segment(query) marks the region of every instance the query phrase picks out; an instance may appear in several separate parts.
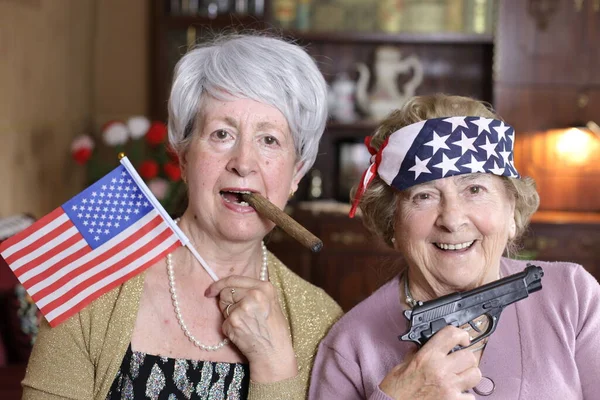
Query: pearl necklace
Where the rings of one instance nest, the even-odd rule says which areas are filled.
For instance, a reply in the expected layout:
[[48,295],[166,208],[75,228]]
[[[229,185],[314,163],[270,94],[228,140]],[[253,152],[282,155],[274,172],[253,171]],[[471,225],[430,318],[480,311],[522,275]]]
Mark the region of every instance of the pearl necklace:
[[412,296],[409,289],[408,282],[408,277],[407,273],[404,279],[404,285],[405,299],[406,303],[412,307],[414,307],[418,305],[419,301],[415,300]]
[[[206,345],[198,341],[189,331],[183,319],[180,308],[175,286],[175,280],[171,252],[166,257],[167,270],[169,281],[169,286],[173,305],[176,317],[178,322],[186,337],[197,347],[205,351],[215,351],[220,349],[229,343],[229,339],[226,338],[215,345]],[[267,260],[267,250],[264,242],[261,242],[262,252],[262,265],[259,277],[261,281],[267,281],[268,277]]]

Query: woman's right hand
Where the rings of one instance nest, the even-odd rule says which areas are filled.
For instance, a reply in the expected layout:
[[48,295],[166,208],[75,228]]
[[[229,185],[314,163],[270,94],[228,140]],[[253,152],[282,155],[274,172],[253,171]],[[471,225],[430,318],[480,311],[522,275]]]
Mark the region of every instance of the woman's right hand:
[[470,344],[469,334],[464,330],[451,326],[447,326],[434,335],[426,344],[409,358],[392,369],[379,385],[380,389],[389,396],[394,399],[476,399],[473,395],[465,392],[478,384],[481,378],[481,373],[478,367],[478,362],[474,354],[468,348],[448,354],[457,344],[465,347]]

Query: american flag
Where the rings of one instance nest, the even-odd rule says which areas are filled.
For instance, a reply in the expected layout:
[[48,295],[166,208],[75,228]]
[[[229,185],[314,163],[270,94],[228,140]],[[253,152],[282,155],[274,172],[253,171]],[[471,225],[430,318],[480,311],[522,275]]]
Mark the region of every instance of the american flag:
[[425,120],[408,126],[391,135],[387,144],[382,151],[382,161],[377,171],[384,181],[399,190],[403,190],[414,185],[450,176],[471,173],[490,173],[501,176],[519,177],[513,162],[514,129],[500,120],[478,117],[451,117]]
[[450,176],[473,173],[487,173],[516,178],[521,177],[515,168],[513,155],[514,143],[514,129],[500,120],[481,117],[465,116],[461,117],[437,118],[425,120],[405,126],[390,135],[376,153],[371,147],[369,139],[365,142],[372,154],[371,163],[362,176],[349,215],[353,217],[363,194],[376,175],[389,185],[399,190],[404,190],[415,185]]
[[[39,308],[52,327],[56,326],[78,312],[95,299],[151,266],[182,244],[173,229],[173,223],[133,169],[121,165],[85,190],[26,229],[3,242],[0,246],[0,253]],[[126,165],[131,165],[125,158]]]

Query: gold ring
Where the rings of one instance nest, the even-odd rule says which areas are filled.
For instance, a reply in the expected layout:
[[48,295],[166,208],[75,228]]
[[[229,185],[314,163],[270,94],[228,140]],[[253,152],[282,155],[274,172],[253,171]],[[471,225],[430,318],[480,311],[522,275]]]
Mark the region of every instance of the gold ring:
[[227,317],[231,316],[230,315],[230,313],[229,308],[234,304],[228,304],[225,310]]

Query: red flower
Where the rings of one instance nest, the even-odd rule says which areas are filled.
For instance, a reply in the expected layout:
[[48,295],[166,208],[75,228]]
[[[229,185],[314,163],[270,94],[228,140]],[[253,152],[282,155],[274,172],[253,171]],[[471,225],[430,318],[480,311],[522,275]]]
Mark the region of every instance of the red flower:
[[155,146],[159,145],[164,142],[167,136],[167,127],[164,123],[160,122],[153,122],[148,130],[146,134],[146,140],[150,145]]
[[176,182],[180,180],[181,178],[181,171],[178,164],[173,162],[169,162],[163,166],[164,171],[167,176],[171,181]]
[[155,161],[151,160],[146,160],[140,165],[139,170],[140,175],[145,179],[151,179],[157,176],[159,170],[159,166],[158,165]]
[[92,154],[92,149],[88,148],[80,148],[72,152],[72,156],[73,158],[78,164],[83,165],[89,160]]

